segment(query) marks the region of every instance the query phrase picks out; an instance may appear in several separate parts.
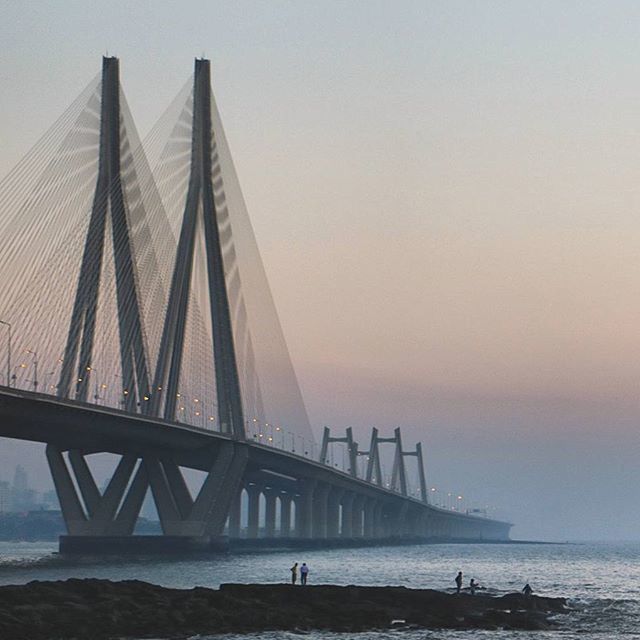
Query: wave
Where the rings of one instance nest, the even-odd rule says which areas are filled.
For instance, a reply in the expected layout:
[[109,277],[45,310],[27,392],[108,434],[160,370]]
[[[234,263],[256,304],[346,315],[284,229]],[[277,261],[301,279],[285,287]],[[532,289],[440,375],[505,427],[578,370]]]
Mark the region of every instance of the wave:
[[614,599],[608,598],[600,599],[577,598],[567,600],[570,608],[570,613],[557,620],[562,627],[575,632],[612,633],[619,635],[637,635],[640,627],[640,601],[636,599]]

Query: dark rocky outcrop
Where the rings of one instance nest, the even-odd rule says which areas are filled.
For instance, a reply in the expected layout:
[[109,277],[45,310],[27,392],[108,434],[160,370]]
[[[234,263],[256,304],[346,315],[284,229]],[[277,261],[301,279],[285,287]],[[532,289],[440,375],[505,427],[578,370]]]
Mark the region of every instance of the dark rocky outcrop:
[[218,590],[199,588],[187,590],[169,589],[139,581],[112,582],[107,580],[70,579],[56,582],[32,582],[26,585],[0,587],[0,638],[39,640],[90,638],[96,639],[160,637],[185,638],[191,635],[270,630],[321,629],[340,631],[358,631],[387,628],[393,624],[410,627],[462,629],[547,629],[553,624],[549,619],[550,615],[567,611],[563,598],[525,597],[517,593],[497,597],[462,594],[458,596],[433,590],[418,590],[396,587],[253,585],[225,584]]

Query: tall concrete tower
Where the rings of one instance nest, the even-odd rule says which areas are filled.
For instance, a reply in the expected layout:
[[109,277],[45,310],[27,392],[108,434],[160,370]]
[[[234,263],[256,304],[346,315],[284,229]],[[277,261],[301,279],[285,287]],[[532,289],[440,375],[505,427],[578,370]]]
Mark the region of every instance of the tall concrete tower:
[[119,60],[114,57],[103,57],[100,120],[100,133],[98,174],[68,334],[58,386],[58,396],[87,402],[92,369],[94,342],[102,275],[105,259],[105,247],[108,243],[107,230],[110,226],[115,276],[123,402],[125,410],[135,411],[138,404],[144,412],[150,393],[150,379],[143,337],[139,293],[137,289],[131,234],[121,172],[121,130]]
[[152,405],[153,412],[169,420],[175,419],[184,348],[186,319],[189,306],[195,247],[198,234],[203,232],[204,238],[209,304],[209,317],[211,324],[219,425],[222,431],[231,434],[238,439],[245,439],[245,430],[242,402],[222,252],[218,226],[218,216],[214,194],[214,177],[212,173],[212,139],[210,61],[196,58],[194,80],[190,177],[169,297],[166,319],[160,346],[153,387],[156,391]]

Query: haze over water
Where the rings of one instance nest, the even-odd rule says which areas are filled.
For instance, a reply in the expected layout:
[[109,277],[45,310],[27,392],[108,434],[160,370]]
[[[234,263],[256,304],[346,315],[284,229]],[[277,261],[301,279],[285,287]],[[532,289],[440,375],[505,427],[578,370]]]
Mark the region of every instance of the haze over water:
[[[122,59],[122,81],[139,128],[146,132],[189,75],[193,57],[204,53],[213,60],[214,88],[283,326],[316,434],[325,423],[338,430],[351,425],[364,443],[371,425],[387,431],[402,425],[406,443],[424,441],[429,485],[464,495],[469,504],[490,505],[515,523],[514,537],[556,539],[638,539],[640,339],[640,240],[639,201],[640,5],[632,2],[377,2],[270,4],[247,2],[194,2],[177,5],[112,2],[108,13],[100,2],[50,4],[7,2],[3,5],[0,111],[1,121],[0,174],[5,175],[95,73],[106,50]],[[8,479],[16,462],[23,462],[40,488],[50,483],[41,447],[3,440],[0,449],[0,479]]]

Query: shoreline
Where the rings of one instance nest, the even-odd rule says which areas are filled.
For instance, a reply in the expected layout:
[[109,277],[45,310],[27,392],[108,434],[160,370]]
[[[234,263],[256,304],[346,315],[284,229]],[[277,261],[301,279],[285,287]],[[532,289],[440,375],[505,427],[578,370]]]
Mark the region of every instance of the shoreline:
[[308,630],[355,632],[399,628],[427,629],[540,630],[553,629],[558,625],[551,617],[568,611],[565,598],[525,597],[520,592],[497,596],[463,593],[459,595],[428,589],[410,589],[399,586],[374,587],[356,586],[223,583],[219,588],[171,589],[136,580],[118,582],[94,579],[69,579],[55,582],[31,582],[25,585],[0,587],[0,636],[17,640],[47,640],[52,637],[61,640],[82,637],[104,640],[121,637],[144,638],[158,637],[180,639],[200,634],[244,633],[277,630],[287,631]]

